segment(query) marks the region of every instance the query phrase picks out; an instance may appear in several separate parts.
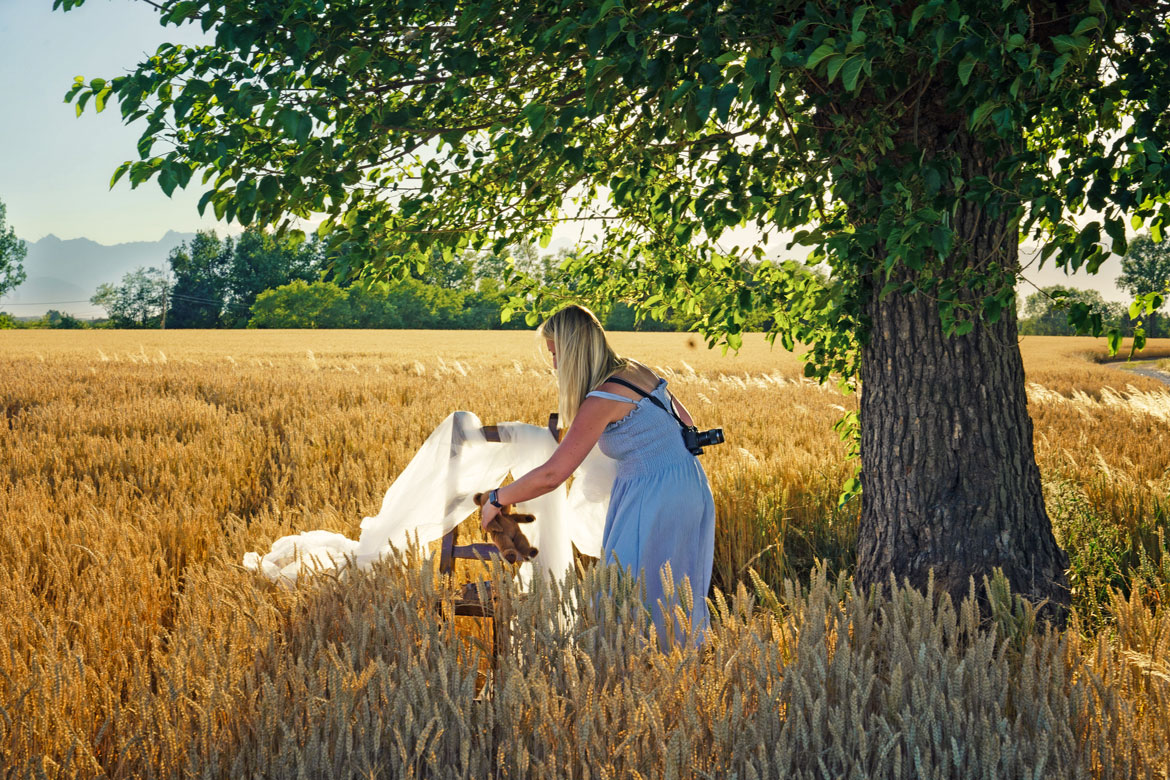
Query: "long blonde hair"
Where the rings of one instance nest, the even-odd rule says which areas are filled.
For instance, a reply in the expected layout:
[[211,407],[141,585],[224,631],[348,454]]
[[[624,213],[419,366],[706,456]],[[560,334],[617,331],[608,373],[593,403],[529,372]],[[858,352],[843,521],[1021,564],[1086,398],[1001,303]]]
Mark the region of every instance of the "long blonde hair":
[[538,332],[544,339],[552,339],[557,360],[557,372],[560,424],[567,428],[573,421],[587,393],[593,390],[616,372],[628,366],[629,360],[618,356],[609,345],[602,327],[596,316],[587,308],[573,304],[558,310],[540,326]]

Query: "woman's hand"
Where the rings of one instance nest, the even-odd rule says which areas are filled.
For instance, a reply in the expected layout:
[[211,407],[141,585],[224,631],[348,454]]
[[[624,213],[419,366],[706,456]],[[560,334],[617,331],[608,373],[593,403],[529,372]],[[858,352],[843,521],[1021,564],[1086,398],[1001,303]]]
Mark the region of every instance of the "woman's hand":
[[500,512],[500,509],[490,503],[485,502],[481,509],[481,529],[486,531],[488,524],[498,516]]

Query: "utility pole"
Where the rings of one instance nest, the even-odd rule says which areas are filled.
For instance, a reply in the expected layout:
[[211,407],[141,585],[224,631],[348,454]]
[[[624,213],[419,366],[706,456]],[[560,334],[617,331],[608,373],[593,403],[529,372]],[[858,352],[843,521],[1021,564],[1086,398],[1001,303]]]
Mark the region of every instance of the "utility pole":
[[160,326],[161,331],[166,329],[166,318],[169,300],[169,273],[164,276],[162,310]]

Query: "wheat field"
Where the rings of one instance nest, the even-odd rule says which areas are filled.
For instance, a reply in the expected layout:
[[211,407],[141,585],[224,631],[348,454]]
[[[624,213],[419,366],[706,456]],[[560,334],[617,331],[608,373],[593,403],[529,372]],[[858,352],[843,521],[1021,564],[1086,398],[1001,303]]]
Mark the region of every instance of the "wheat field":
[[[656,368],[704,427],[724,427],[728,443],[704,453],[718,517],[712,630],[702,651],[649,652],[637,600],[612,569],[587,565],[568,584],[521,594],[502,569],[490,572],[507,610],[508,651],[489,670],[481,621],[448,618],[456,586],[436,575],[432,550],[414,550],[409,560],[283,590],[241,568],[241,556],[289,533],[321,527],[356,536],[361,517],[376,513],[385,490],[432,428],[454,409],[470,409],[483,420],[543,422],[556,403],[551,366],[534,334],[517,332],[112,332],[11,331],[0,334],[0,599],[5,653],[0,654],[0,760],[6,777],[741,777],[1168,777],[1170,752],[1170,555],[1165,536],[1170,490],[1170,387],[1106,362],[1099,340],[1031,337],[1022,340],[1037,452],[1055,531],[1069,553],[1075,616],[1064,633],[1033,631],[1030,612],[997,581],[981,582],[997,611],[989,626],[968,602],[954,606],[894,588],[879,600],[852,591],[856,502],[837,507],[838,489],[853,467],[831,426],[857,399],[802,380],[799,360],[755,336],[738,355],[722,356],[688,334],[613,334],[616,349]],[[1170,356],[1170,342],[1154,342],[1146,357]]]

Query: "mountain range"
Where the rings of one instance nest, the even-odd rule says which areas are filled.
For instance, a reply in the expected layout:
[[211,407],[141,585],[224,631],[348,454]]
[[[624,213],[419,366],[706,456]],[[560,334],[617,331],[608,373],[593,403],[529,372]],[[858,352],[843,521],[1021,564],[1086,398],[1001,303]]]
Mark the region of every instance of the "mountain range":
[[118,283],[125,274],[140,267],[167,268],[166,260],[172,249],[194,238],[196,234],[168,231],[162,238],[155,242],[145,241],[103,245],[86,238],[63,240],[51,234],[35,242],[27,242],[28,252],[23,264],[27,277],[24,283],[0,298],[0,309],[18,317],[39,316],[52,309],[80,317],[104,316],[103,310],[88,302],[101,283]]

